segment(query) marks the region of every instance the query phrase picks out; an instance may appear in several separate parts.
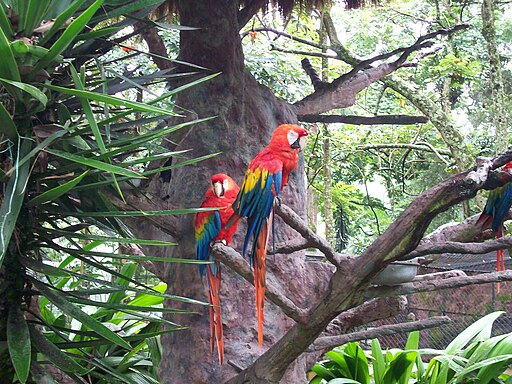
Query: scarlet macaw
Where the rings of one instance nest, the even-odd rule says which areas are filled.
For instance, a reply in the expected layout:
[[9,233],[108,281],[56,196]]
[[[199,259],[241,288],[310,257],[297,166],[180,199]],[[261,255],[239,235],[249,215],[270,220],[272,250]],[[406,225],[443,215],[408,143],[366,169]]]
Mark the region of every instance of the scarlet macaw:
[[[496,235],[496,238],[500,238],[503,236],[505,215],[507,214],[512,205],[512,182],[509,183],[490,191],[485,207],[476,223],[481,223],[483,228],[491,228]],[[504,254],[502,249],[497,250],[497,265],[496,270],[499,271],[505,270]],[[504,166],[502,170],[509,173],[512,173],[512,160]]]
[[290,172],[296,167],[299,157],[299,151],[304,147],[305,137],[309,134],[305,129],[297,125],[289,124],[282,124],[276,128],[268,145],[250,163],[247,170],[239,193],[233,205],[235,215],[228,221],[227,227],[241,217],[247,217],[248,228],[245,239],[242,255],[246,255],[249,243],[252,238],[252,250],[249,258],[254,270],[254,282],[256,294],[256,306],[258,325],[258,342],[261,347],[263,340],[263,325],[264,315],[263,311],[265,291],[265,275],[266,271],[265,262],[270,230],[272,225],[274,200],[287,183]]
[[[224,228],[226,223],[233,213],[232,205],[239,191],[238,185],[228,176],[224,174],[216,174],[211,177],[211,184],[202,203],[200,208],[218,208],[220,210],[200,212],[196,213],[194,221],[196,244],[196,256],[198,260],[207,261],[214,261],[210,253],[211,243],[219,241],[229,244],[238,226],[238,222],[234,223],[229,229]],[[214,339],[216,340],[220,365],[224,362],[224,344],[220,300],[221,268],[217,261],[212,264],[200,265],[200,274],[202,278],[206,273],[206,280],[208,291],[210,323],[210,345],[212,353],[214,349]]]

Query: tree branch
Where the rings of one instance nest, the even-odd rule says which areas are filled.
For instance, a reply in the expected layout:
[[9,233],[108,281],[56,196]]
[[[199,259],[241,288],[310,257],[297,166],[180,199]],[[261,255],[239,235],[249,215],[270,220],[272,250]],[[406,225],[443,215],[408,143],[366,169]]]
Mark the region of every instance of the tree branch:
[[[216,242],[212,247],[212,253],[215,258],[230,268],[250,283],[254,285],[254,279],[253,272],[245,259],[237,252],[232,248]],[[282,294],[281,290],[271,281],[271,277],[267,275],[266,289],[265,296],[273,303],[282,309],[287,316],[298,322],[304,321],[306,311],[293,303],[289,298]]]
[[389,144],[381,144],[359,145],[356,147],[358,150],[379,149],[394,149],[398,148],[418,150],[426,151],[446,155],[450,155],[450,151],[445,149],[437,149],[425,144],[420,144],[398,143],[393,143]]
[[313,232],[301,218],[290,208],[283,204],[276,204],[274,207],[276,214],[282,218],[284,222],[301,234],[310,244],[320,250],[333,265],[339,266],[341,262],[348,260],[351,256],[343,255],[337,253],[325,239]]
[[427,329],[442,326],[452,321],[448,316],[437,316],[421,320],[405,323],[401,323],[381,326],[363,331],[355,332],[337,336],[323,337],[318,338],[310,347],[308,351],[314,351],[330,349],[350,342],[376,338],[389,335]]
[[367,298],[386,297],[397,295],[407,295],[422,292],[427,292],[460,287],[477,284],[483,284],[506,281],[512,281],[512,269],[500,272],[486,273],[470,276],[460,276],[443,279],[420,281],[415,281],[396,286],[389,287],[385,286],[373,287],[367,290]]
[[388,124],[405,125],[427,123],[429,118],[423,116],[397,115],[364,116],[346,115],[332,115],[310,114],[305,115],[297,115],[299,121],[311,123],[319,122],[326,123],[341,123],[357,125],[367,125]]

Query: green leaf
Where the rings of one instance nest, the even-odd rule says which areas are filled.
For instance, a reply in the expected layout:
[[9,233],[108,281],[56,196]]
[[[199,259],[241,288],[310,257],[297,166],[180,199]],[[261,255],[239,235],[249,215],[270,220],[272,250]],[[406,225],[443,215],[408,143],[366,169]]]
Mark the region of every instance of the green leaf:
[[85,165],[89,167],[108,172],[125,176],[132,178],[145,178],[141,174],[131,170],[125,169],[121,167],[93,159],[84,157],[67,152],[47,148],[45,151],[56,156],[60,157],[73,162]]
[[5,35],[10,37],[14,35],[14,32],[12,28],[10,20],[8,19],[7,15],[3,6],[0,6],[0,27]]
[[[20,166],[19,161],[15,161],[13,174],[8,181],[7,185],[0,208],[0,266],[2,265],[3,259],[7,251],[12,234],[15,228],[22,205],[24,200],[25,190],[29,176],[30,164],[26,163]],[[18,147],[18,157],[22,158],[30,151],[30,141],[24,140],[19,149]],[[19,137],[18,146],[22,139]]]
[[162,0],[137,0],[139,1],[131,2],[124,6],[118,7],[108,12],[99,15],[94,17],[91,21],[94,23],[107,19],[111,19],[117,17],[126,15],[144,8],[146,8],[162,3]]
[[31,346],[29,330],[22,312],[18,306],[13,305],[9,309],[7,324],[7,341],[10,357],[18,378],[21,383],[25,383],[28,378],[30,368],[31,354]]
[[65,372],[70,372],[82,375],[88,374],[89,370],[81,366],[74,360],[61,351],[59,348],[36,330],[34,326],[29,325],[29,329],[32,343],[38,351],[47,357],[50,362]]
[[76,36],[80,33],[87,23],[96,12],[102,4],[104,0],[96,0],[88,9],[83,12],[66,28],[64,30],[62,34],[50,48],[48,52],[34,67],[32,73],[37,73],[40,69],[44,68],[49,64],[71,44],[75,40]]
[[[44,86],[61,93],[78,97],[82,97],[87,99],[105,103],[115,106],[129,108],[139,111],[153,113],[170,116],[180,116],[170,111],[160,108],[151,106],[149,103],[140,103],[118,98],[113,96],[105,95],[100,93],[83,90],[71,89],[48,84]],[[118,118],[117,114],[115,119]],[[131,114],[133,111],[129,111]]]
[[18,137],[18,132],[15,124],[13,121],[11,116],[2,103],[0,103],[0,123],[2,127],[1,131],[8,137],[11,141],[16,142]]
[[65,299],[62,294],[58,294],[44,284],[33,278],[29,278],[34,286],[56,306],[68,315],[80,322],[85,326],[90,328],[102,337],[122,347],[130,350],[131,346],[119,336],[104,325],[84,312],[82,310]]
[[28,207],[32,207],[32,206],[44,204],[48,202],[53,201],[72,190],[87,174],[90,171],[86,171],[77,177],[59,186],[46,191],[32,199],[27,204]]
[[[96,118],[88,101],[87,98],[79,97],[83,109],[90,127],[93,133],[96,142],[101,153],[103,154],[107,151],[100,131],[97,122]],[[73,66],[70,66],[70,71],[75,84],[75,87],[79,90],[84,90],[84,86],[76,70]]]
[[71,3],[71,5],[56,17],[53,24],[49,30],[45,32],[43,37],[40,39],[39,43],[41,46],[45,44],[74,14],[81,6],[86,0],[76,0]]
[[105,236],[86,234],[77,233],[61,230],[47,229],[48,234],[53,235],[56,237],[62,237],[75,238],[87,240],[97,240],[109,242],[120,243],[137,244],[141,245],[164,246],[171,246],[177,244],[167,241],[153,240],[130,238],[126,238]]
[[29,94],[39,101],[43,106],[46,106],[48,99],[46,95],[41,91],[37,88],[29,84],[24,83],[16,81],[9,80],[4,78],[0,78],[0,82],[5,83],[3,84],[8,84],[21,90]]
[[371,347],[373,360],[372,363],[374,375],[374,379],[376,384],[384,384],[382,380],[386,368],[386,364],[384,360],[382,350],[378,339],[372,339]]
[[492,326],[495,320],[505,312],[501,311],[498,311],[487,315],[477,321],[471,325],[467,328],[461,333],[446,347],[445,352],[448,354],[454,354],[458,350],[463,348],[467,344],[474,338],[483,338],[487,339],[490,335],[492,330]]
[[329,381],[328,384],[361,384],[361,382],[347,378],[337,378]]

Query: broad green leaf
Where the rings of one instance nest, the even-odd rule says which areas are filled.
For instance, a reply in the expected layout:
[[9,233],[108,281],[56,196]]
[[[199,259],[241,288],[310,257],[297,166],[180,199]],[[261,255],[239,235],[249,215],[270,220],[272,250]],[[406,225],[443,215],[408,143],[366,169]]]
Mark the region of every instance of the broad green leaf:
[[[15,163],[13,168],[14,170],[12,175],[7,183],[0,209],[0,266],[1,266],[5,255],[13,232],[15,228],[22,205],[25,193],[25,190],[29,176],[30,163],[25,163],[20,166],[18,159]],[[30,141],[24,139],[20,146],[21,137],[18,140],[18,157],[23,158],[30,151]]]
[[[151,106],[149,103],[143,103],[135,102],[95,92],[83,90],[71,89],[47,84],[45,87],[61,93],[96,101],[101,102],[120,107],[130,108],[133,110],[171,116],[180,116],[172,112],[161,108]],[[129,113],[133,113],[133,111],[129,111]],[[116,114],[116,119],[119,117]]]
[[328,384],[361,384],[361,382],[347,378],[338,378],[328,381]]
[[486,339],[490,336],[493,324],[496,319],[504,313],[503,311],[499,311],[488,314],[471,325],[467,328],[460,334],[446,347],[445,352],[448,354],[454,354],[458,350],[463,348],[467,344],[475,337],[482,337]]
[[103,171],[121,175],[133,178],[145,178],[141,174],[134,171],[93,159],[84,157],[67,152],[62,151],[53,149],[46,148],[45,151],[56,156],[63,158],[70,161]]
[[131,346],[118,335],[104,325],[87,314],[64,298],[63,294],[58,294],[44,284],[33,278],[29,278],[34,286],[56,306],[65,313],[83,324],[84,326],[88,327],[94,331],[99,335],[126,349],[131,349]]
[[39,195],[34,198],[27,203],[27,206],[31,207],[32,206],[44,204],[48,202],[56,200],[59,197],[65,194],[71,190],[86,176],[89,171],[86,171],[77,177],[59,186],[46,191]]
[[26,13],[23,18],[20,16],[19,21],[21,28],[17,28],[20,33],[22,30],[25,36],[31,36],[33,33],[35,28],[39,26],[47,12],[52,0],[29,0],[26,10]]
[[10,357],[18,378],[21,383],[25,383],[27,380],[29,375],[31,356],[31,346],[29,330],[21,309],[17,306],[14,305],[9,308],[7,323],[7,341]]
[[378,338],[372,339],[372,343],[371,347],[373,360],[372,361],[373,370],[374,374],[374,379],[376,384],[384,384],[382,381],[386,367],[386,363],[384,360],[382,350]]
[[87,23],[96,12],[102,4],[104,0],[96,0],[88,9],[83,12],[66,28],[64,30],[62,34],[50,48],[48,52],[34,67],[32,73],[36,73],[40,69],[44,68],[49,64],[71,44],[75,40],[76,36],[80,33]]
[[29,325],[29,329],[32,343],[38,351],[47,357],[50,362],[65,372],[72,372],[81,375],[88,374],[89,370],[83,367],[63,352],[45,337],[38,332],[32,325]]

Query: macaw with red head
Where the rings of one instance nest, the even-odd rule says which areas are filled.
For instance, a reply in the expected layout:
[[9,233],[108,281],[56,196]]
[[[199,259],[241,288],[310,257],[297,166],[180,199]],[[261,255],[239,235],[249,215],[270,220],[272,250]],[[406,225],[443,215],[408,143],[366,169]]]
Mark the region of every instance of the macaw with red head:
[[[477,223],[481,223],[483,228],[491,228],[496,235],[496,239],[503,236],[504,228],[504,221],[506,216],[512,205],[512,181],[502,186],[490,191],[485,207],[478,220]],[[497,271],[501,271],[506,270],[503,250],[497,250]],[[506,164],[502,169],[504,171],[512,175],[512,161]]]
[[208,291],[210,323],[210,346],[213,353],[215,340],[216,341],[220,365],[224,360],[224,346],[221,309],[220,302],[221,269],[219,262],[214,260],[210,253],[212,243],[221,242],[229,245],[238,226],[238,222],[233,223],[228,230],[225,226],[227,221],[233,214],[232,205],[239,191],[238,185],[228,176],[224,174],[216,174],[211,177],[211,184],[202,203],[200,208],[218,208],[218,210],[205,211],[196,213],[194,221],[196,244],[196,254],[197,260],[213,262],[210,264],[200,265],[200,275],[205,278]]
[[239,193],[233,205],[235,213],[228,223],[227,227],[241,217],[247,217],[248,227],[243,248],[243,255],[246,255],[249,244],[252,238],[252,246],[249,260],[254,269],[254,282],[256,293],[256,306],[258,325],[258,342],[261,347],[263,340],[263,327],[264,315],[263,311],[265,291],[265,280],[266,268],[265,263],[270,230],[272,226],[274,201],[288,181],[289,175],[298,163],[300,150],[304,148],[306,137],[308,133],[304,128],[293,124],[282,124],[277,127],[273,133],[270,142],[251,162],[248,167]]

